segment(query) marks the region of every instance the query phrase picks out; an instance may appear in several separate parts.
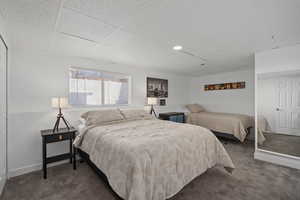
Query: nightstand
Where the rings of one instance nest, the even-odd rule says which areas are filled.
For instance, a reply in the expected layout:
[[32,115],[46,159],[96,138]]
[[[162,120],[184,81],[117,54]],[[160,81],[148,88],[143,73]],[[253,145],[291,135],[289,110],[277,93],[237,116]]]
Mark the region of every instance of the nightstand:
[[182,112],[170,112],[166,113],[160,113],[159,115],[159,119],[172,121],[175,122],[181,123],[185,123],[185,114]]
[[[45,180],[47,177],[47,164],[64,160],[69,159],[71,164],[72,162],[74,171],[76,168],[76,158],[75,160],[76,153],[76,149],[73,145],[73,141],[75,138],[77,130],[74,128],[66,129],[68,128],[59,129],[59,131],[54,133],[53,134],[53,129],[41,130],[42,142],[43,150],[42,148],[43,154],[43,176]],[[47,157],[47,144],[52,143],[64,141],[67,141],[65,140],[69,140],[69,146],[70,148],[68,153],[66,153],[50,157]]]

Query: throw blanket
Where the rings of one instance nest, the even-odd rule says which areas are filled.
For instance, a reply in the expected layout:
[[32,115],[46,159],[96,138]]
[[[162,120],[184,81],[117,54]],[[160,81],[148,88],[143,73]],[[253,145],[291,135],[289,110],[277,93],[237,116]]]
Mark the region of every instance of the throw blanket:
[[206,112],[200,112],[198,113],[191,113],[188,115],[187,122],[188,123],[201,126],[209,129],[215,131],[234,135],[234,136],[242,142],[244,141],[247,134],[247,133],[246,129],[255,125],[253,120],[250,116],[239,114],[224,113]]
[[107,125],[87,127],[76,139],[74,144],[89,155],[91,160],[107,177],[110,185],[119,196],[127,200],[163,200],[171,197],[181,190],[185,185],[208,169],[217,165],[223,166],[230,172],[235,168],[229,156],[223,146],[219,141],[208,129],[197,126],[186,124],[182,124],[166,121],[153,119],[151,120],[138,120],[121,122]]

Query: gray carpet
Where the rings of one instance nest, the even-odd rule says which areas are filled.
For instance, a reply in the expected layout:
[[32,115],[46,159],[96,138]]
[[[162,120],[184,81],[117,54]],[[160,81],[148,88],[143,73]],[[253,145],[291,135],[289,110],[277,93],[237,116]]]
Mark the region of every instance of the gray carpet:
[[298,136],[287,135],[274,133],[264,133],[266,140],[263,145],[259,145],[259,148],[266,150],[295,156],[300,157],[300,137]]
[[[249,143],[243,144],[229,142],[225,147],[231,156],[236,166],[236,169],[231,176],[224,169],[217,167],[210,169],[205,173],[194,180],[175,196],[170,199],[175,200],[269,200],[300,200],[300,171],[259,161],[253,160],[253,144]],[[1,200],[98,200],[113,200],[115,198],[110,191],[96,174],[84,163],[79,165],[77,170],[73,171],[70,164],[66,164],[50,168],[48,174],[48,179],[43,181],[41,172],[35,172],[10,179],[5,188]]]

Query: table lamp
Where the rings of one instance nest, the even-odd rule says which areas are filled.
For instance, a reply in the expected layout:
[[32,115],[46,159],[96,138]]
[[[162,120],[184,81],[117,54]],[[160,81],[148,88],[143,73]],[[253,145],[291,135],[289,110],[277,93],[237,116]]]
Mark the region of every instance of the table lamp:
[[54,108],[58,108],[59,110],[59,114],[58,112],[57,119],[55,125],[53,129],[53,132],[58,132],[59,128],[60,120],[62,120],[66,126],[67,129],[70,129],[70,127],[68,123],[65,119],[61,111],[63,107],[64,108],[67,108],[68,106],[68,99],[65,97],[55,97],[53,98],[52,99],[52,107]]
[[151,105],[150,115],[151,113],[151,116],[153,112],[156,118],[158,116],[156,114],[153,106],[158,104],[158,98],[153,97],[149,97],[148,99],[147,97],[147,104],[150,105]]

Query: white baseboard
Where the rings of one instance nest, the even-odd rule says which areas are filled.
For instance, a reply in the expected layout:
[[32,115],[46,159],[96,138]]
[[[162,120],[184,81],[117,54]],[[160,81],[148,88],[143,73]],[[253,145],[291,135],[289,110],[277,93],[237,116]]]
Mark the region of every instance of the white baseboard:
[[[38,163],[38,164],[29,165],[24,167],[13,169],[9,169],[8,172],[8,178],[10,178],[26,174],[32,172],[37,171],[42,169],[42,163]],[[47,165],[47,168],[63,164],[69,162],[68,160],[63,160],[65,161],[62,161],[50,164]]]
[[263,150],[257,150],[256,152],[255,150],[254,157],[255,159],[264,161],[280,165],[297,169],[300,169],[300,158],[292,156],[276,153]]
[[0,176],[0,197],[1,197],[6,181],[6,179],[3,175],[1,178]]
[[29,173],[34,171],[41,170],[42,168],[42,164],[34,164],[32,165],[26,166],[21,168],[11,169],[8,170],[8,178],[10,178],[18,176]]

